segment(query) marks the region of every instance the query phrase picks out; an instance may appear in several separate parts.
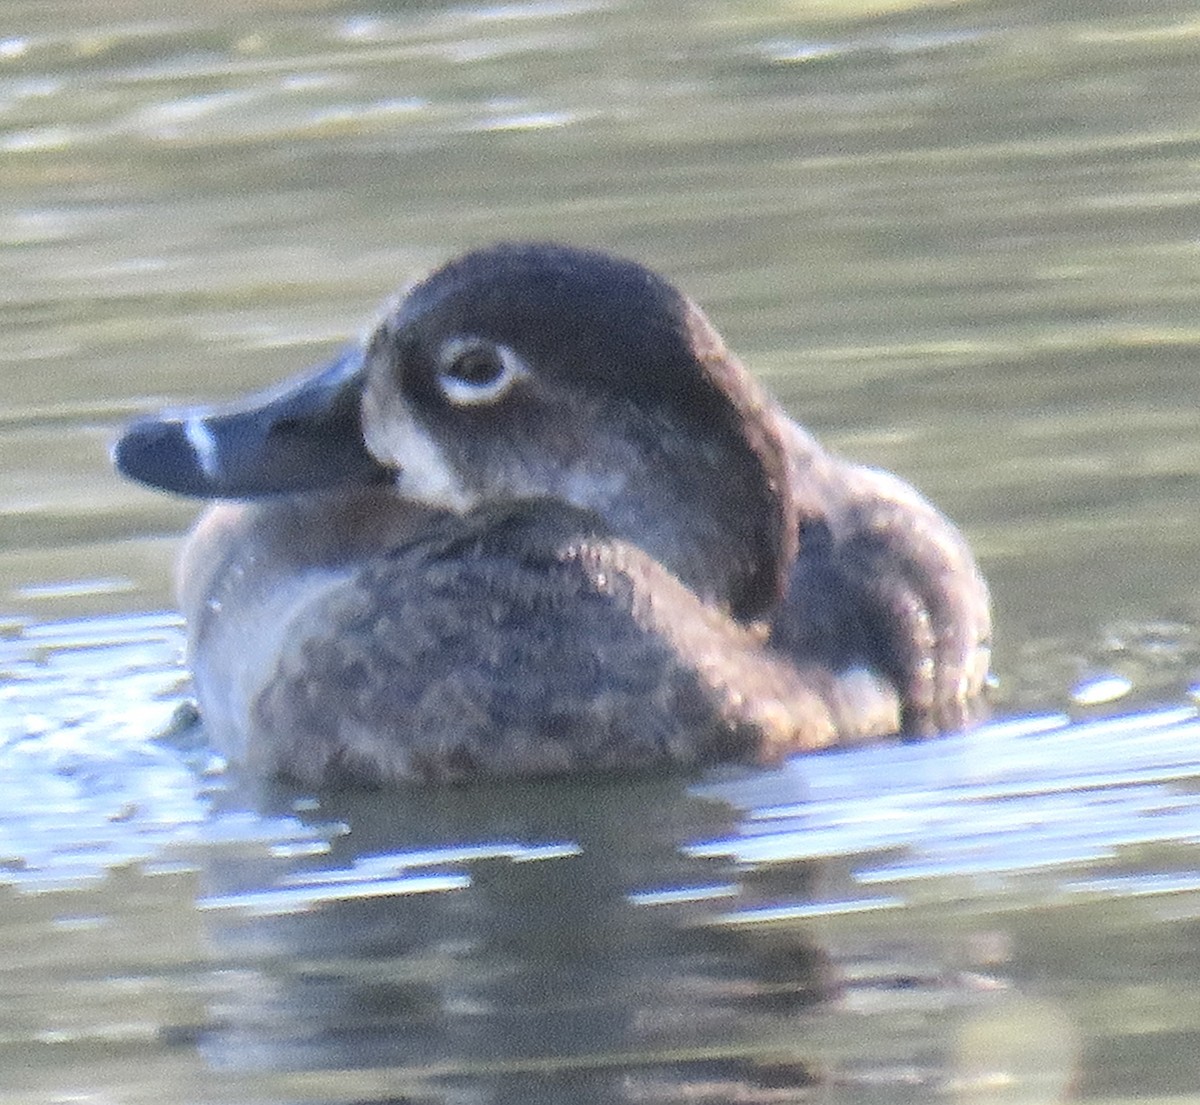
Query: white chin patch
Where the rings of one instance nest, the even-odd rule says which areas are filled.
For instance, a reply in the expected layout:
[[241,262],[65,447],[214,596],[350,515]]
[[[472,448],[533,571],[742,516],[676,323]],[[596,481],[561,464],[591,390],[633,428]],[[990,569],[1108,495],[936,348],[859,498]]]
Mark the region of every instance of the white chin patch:
[[465,487],[440,447],[422,426],[405,411],[401,412],[394,409],[388,413],[386,431],[380,432],[376,418],[367,417],[364,436],[369,452],[396,469],[396,488],[407,498],[433,506],[462,513],[477,504],[478,498]]

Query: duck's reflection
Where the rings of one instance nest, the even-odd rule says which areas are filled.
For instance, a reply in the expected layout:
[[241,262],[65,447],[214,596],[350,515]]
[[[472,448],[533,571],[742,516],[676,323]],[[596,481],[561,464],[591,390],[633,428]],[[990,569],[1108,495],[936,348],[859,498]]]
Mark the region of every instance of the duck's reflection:
[[[912,957],[884,948],[868,972],[793,930],[763,934],[711,923],[734,893],[742,902],[829,894],[847,873],[813,861],[749,875],[720,860],[696,860],[681,845],[738,831],[736,811],[693,795],[679,778],[654,780],[331,796],[308,816],[314,825],[348,825],[349,831],[327,833],[329,852],[304,855],[304,848],[212,867],[206,903],[221,966],[213,975],[212,1023],[201,1044],[207,1060],[227,1072],[310,1076],[309,1091],[324,1101],[333,1074],[343,1081],[331,1100],[538,1101],[790,1100],[844,1066],[847,987],[877,1004],[895,998],[923,1015],[961,1003],[958,981],[938,966],[914,967]],[[910,1039],[879,1046],[873,1076],[915,1092],[941,1080],[937,1029],[923,1032],[915,1060]],[[283,810],[291,796],[276,790],[264,803]],[[296,891],[295,898],[263,896],[263,887]],[[418,881],[433,876],[448,880],[436,890]]]

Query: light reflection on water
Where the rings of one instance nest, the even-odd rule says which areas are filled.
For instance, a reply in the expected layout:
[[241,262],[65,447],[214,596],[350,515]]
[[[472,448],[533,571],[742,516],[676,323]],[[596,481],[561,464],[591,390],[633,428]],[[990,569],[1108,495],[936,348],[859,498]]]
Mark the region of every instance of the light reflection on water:
[[[987,1094],[994,1079],[1056,1094],[1079,1077],[1087,1032],[1121,1032],[1103,973],[1116,967],[1175,1005],[1168,1031],[1190,1031],[1192,1002],[1178,1006],[1179,964],[1200,909],[1197,714],[1190,705],[1077,723],[1057,714],[998,721],[944,740],[799,758],[776,771],[713,771],[707,779],[313,796],[237,778],[184,726],[151,743],[181,704],[178,621],[152,616],[25,626],[4,641],[5,713],[1,888],[13,936],[33,922],[48,950],[9,965],[7,986],[15,992],[44,976],[43,954],[70,965],[24,1018],[43,1024],[60,1073],[30,1085],[66,1086],[77,1054],[103,1041],[118,1054],[137,1037],[150,1048],[156,1081],[194,1094],[199,1059],[217,1101],[276,1071],[275,1100],[388,1101],[400,1089],[420,1100],[578,1100],[771,1099],[765,1087],[839,1085],[849,1094],[917,1101],[930,1093]],[[1119,956],[1093,960],[1115,933],[1140,934]],[[1121,1081],[1122,1069],[1091,1059],[1088,1078]],[[124,991],[136,977],[150,1004],[135,1011]],[[97,954],[109,963],[103,988],[89,981]],[[140,949],[124,948],[122,932],[139,933]]]
[[[1168,784],[1200,776],[1200,722],[1193,707],[1182,707],[1085,723],[1050,716],[996,723],[936,743],[872,751],[860,762],[856,753],[793,761],[778,779],[760,775],[744,788],[716,783],[701,792],[750,807],[738,837],[690,846],[688,852],[698,857],[728,856],[740,865],[795,862],[840,856],[852,857],[855,880],[869,888],[923,881],[922,894],[936,893],[929,880],[996,875],[1037,876],[1042,868],[1068,868],[1114,858],[1121,847],[1171,841],[1200,842],[1200,804],[1193,795],[1173,792]],[[770,793],[777,785],[797,795],[791,803],[775,804]]]
[[[1198,1085],[1196,710],[1200,410],[1195,403],[1196,116],[1194,11],[1185,3],[911,5],[829,5],[578,3],[475,6],[221,5],[183,12],[130,1],[111,6],[12,5],[0,50],[0,261],[6,390],[0,404],[0,1039],[0,1090],[19,1103],[95,1097],[185,1101],[846,1101],[1177,1099]],[[315,796],[237,778],[175,717],[184,700],[180,626],[170,609],[170,561],[194,508],[116,481],[105,458],[117,422],[160,403],[226,396],[296,372],[356,329],[394,285],[481,240],[552,235],[637,255],[680,281],[799,417],[844,451],[909,475],[969,530],[996,590],[1000,719],[964,737],[797,760],[779,772],[430,794]]]

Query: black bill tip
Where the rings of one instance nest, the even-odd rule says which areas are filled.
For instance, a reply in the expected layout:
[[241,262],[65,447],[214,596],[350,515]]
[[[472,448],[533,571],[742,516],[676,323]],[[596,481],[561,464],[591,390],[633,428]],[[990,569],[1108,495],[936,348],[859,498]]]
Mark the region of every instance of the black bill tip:
[[201,418],[180,418],[146,417],[135,421],[126,428],[112,450],[113,462],[120,473],[144,484],[181,495],[211,497],[219,485],[219,472],[215,469],[218,459],[215,443]]

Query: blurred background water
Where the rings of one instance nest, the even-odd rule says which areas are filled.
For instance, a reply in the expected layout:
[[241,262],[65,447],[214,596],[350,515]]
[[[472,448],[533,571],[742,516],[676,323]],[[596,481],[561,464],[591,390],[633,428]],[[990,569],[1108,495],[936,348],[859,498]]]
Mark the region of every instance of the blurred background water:
[[[431,2],[367,9],[349,3],[12,0],[0,23],[0,778],[0,1100],[16,1102],[1006,1102],[1200,1099],[1200,771],[1192,697],[1200,661],[1196,274],[1200,265],[1200,14],[1173,0],[667,2],[592,0],[476,6]],[[832,447],[904,474],[964,525],[994,586],[998,721],[966,736],[689,779],[329,798],[237,781],[195,741],[156,739],[186,698],[170,564],[195,508],[117,480],[106,451],[122,419],[165,403],[230,396],[303,369],[365,324],[384,295],[459,250],[503,237],[558,238],[629,254],[661,270],[700,301],[743,359]]]

